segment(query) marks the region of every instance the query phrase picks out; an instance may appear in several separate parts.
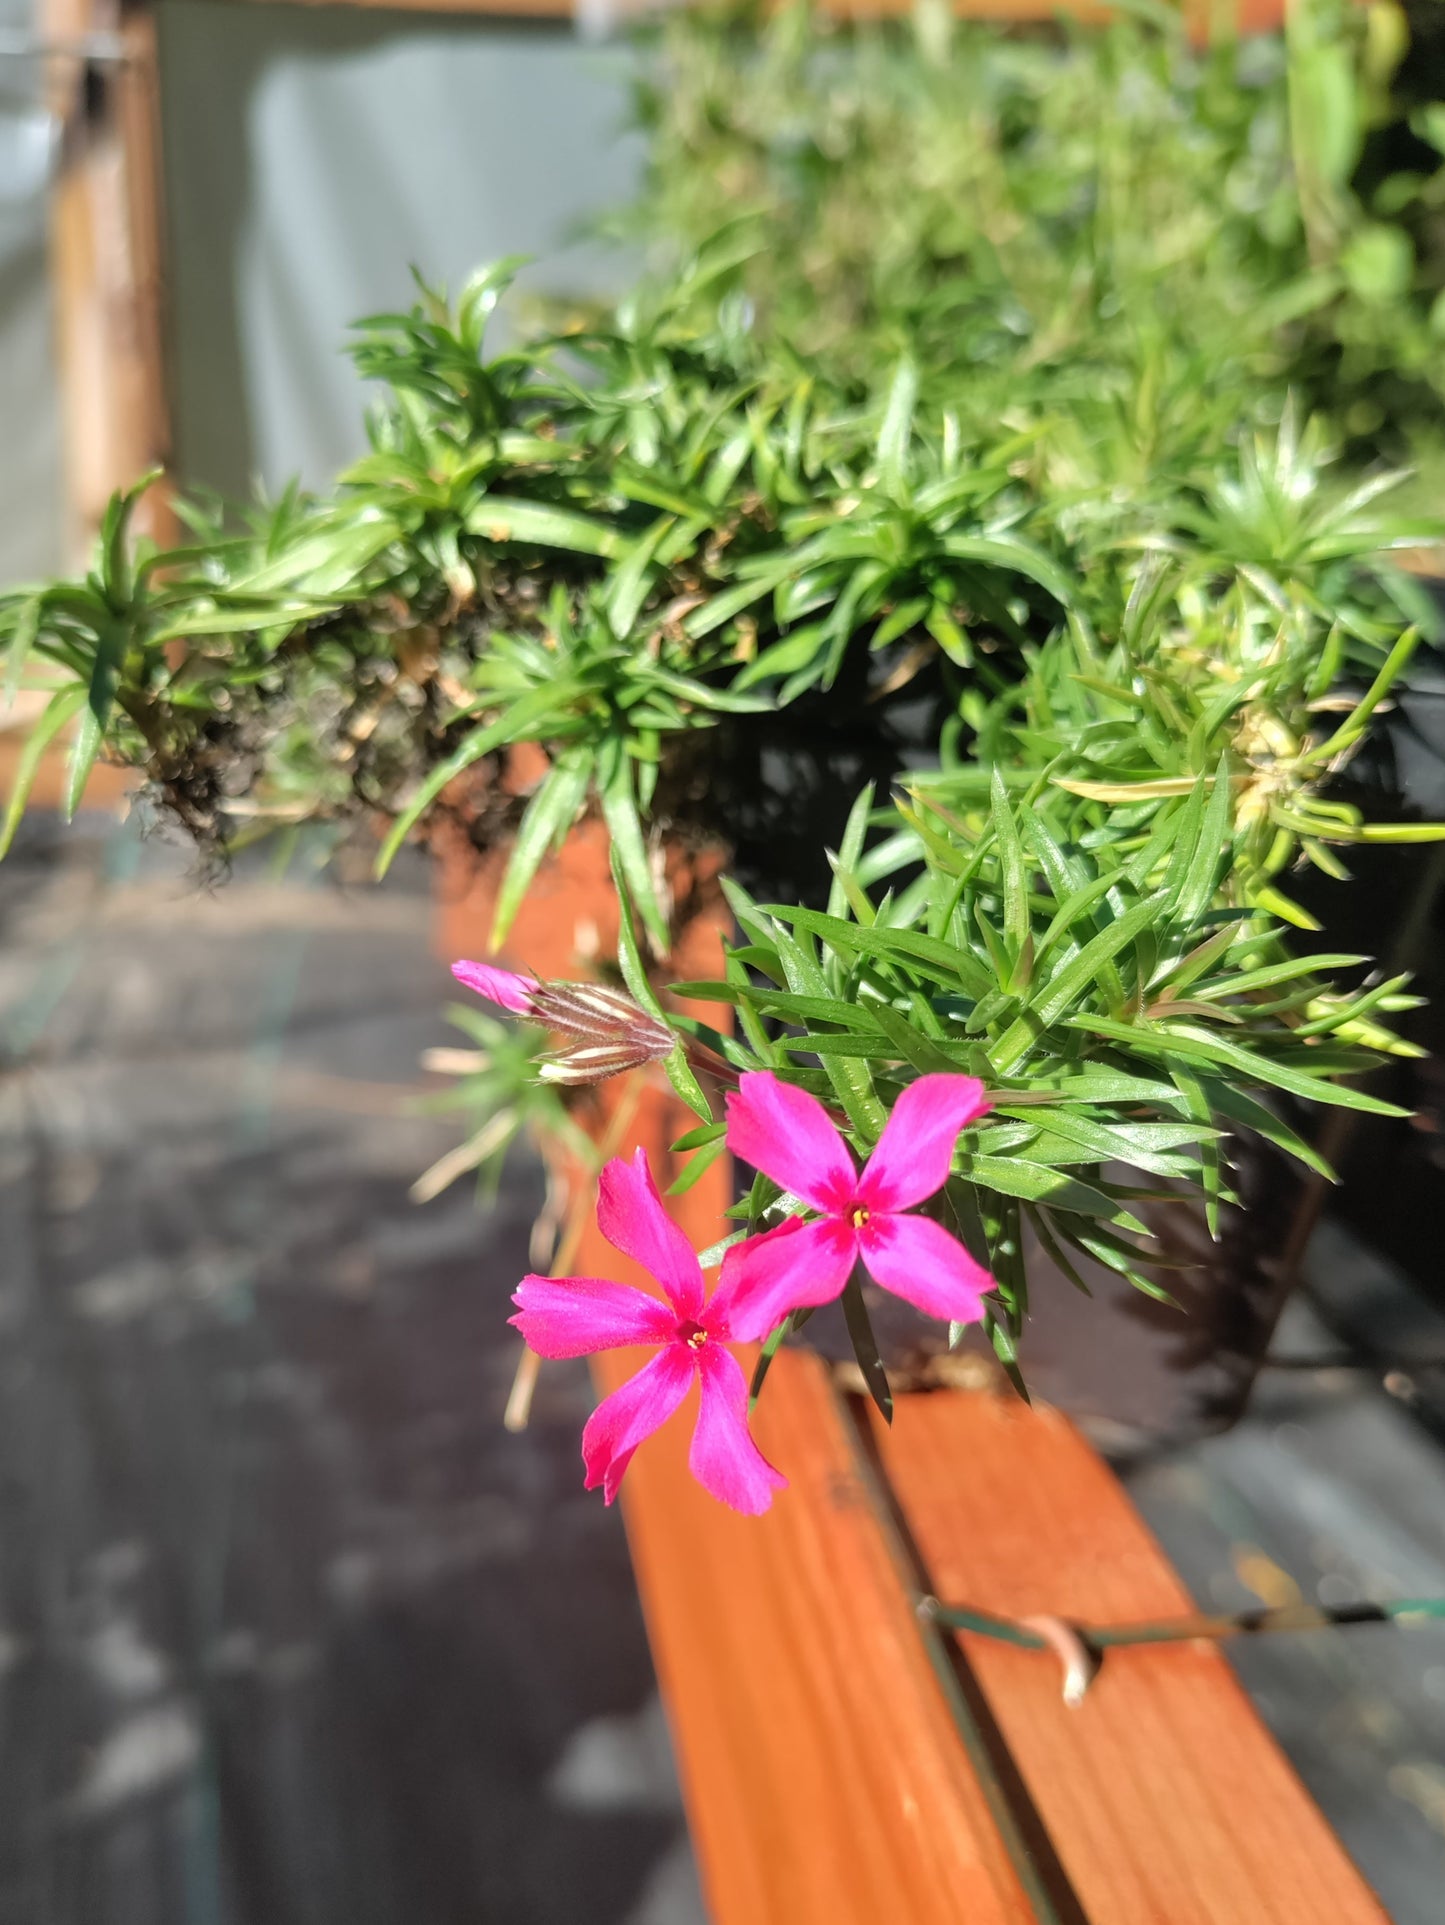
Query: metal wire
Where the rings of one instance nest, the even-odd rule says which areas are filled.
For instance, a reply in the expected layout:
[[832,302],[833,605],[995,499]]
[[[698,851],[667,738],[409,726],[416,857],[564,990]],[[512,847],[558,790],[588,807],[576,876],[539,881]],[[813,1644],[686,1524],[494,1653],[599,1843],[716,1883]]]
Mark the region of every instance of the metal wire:
[[[1239,1635],[1347,1627],[1358,1624],[1445,1621],[1445,1599],[1364,1601],[1330,1608],[1301,1603],[1224,1615],[1198,1614],[1150,1622],[1091,1626],[1058,1620],[1087,1647],[1097,1653],[1110,1648],[1199,1640],[1220,1640]],[[961,1606],[947,1605],[930,1596],[920,1601],[920,1612],[947,1629],[972,1633],[1035,1651],[1057,1648],[1057,1639],[1035,1628],[1039,1620],[1015,1620]]]

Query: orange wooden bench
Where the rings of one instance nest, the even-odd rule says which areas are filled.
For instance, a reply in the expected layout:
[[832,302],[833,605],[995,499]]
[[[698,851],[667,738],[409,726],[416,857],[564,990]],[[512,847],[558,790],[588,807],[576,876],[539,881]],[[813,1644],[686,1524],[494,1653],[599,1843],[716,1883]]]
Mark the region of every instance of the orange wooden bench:
[[[784,1351],[773,1367],[754,1419],[759,1442],[792,1482],[764,1519],[739,1518],[701,1492],[686,1468],[688,1424],[672,1423],[637,1454],[624,1483],[623,1512],[714,1925],[1147,1925],[1386,1925],[1386,1916],[1260,1721],[1218,1647],[1204,1642],[1111,1650],[1081,1706],[1065,1706],[1058,1658],[931,1626],[917,1610],[921,1593],[1011,1618],[1044,1613],[1079,1622],[1137,1623],[1189,1612],[1193,1603],[1110,1470],[1063,1417],[1004,1395],[946,1390],[899,1396],[892,1431],[839,1392],[818,1358]],[[577,949],[616,939],[601,827],[586,824],[540,877],[507,950],[546,977],[578,973]],[[443,904],[439,936],[446,957],[484,953],[495,864]],[[649,1088],[619,1149],[644,1145],[663,1184],[674,1165],[667,1146],[694,1121],[667,1089]],[[697,1247],[716,1241],[730,1181],[719,1163],[673,1207]],[[716,974],[717,912],[694,920],[676,958],[680,977]],[[588,1219],[569,1268],[642,1282]],[[640,1359],[618,1352],[596,1360],[599,1390],[614,1388]]]

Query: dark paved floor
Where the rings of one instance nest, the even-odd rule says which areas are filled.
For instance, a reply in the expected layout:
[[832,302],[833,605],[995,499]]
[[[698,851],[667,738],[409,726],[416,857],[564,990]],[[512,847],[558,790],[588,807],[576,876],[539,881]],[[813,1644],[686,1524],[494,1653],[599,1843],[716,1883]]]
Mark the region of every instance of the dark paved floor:
[[576,1441],[590,1398],[582,1366],[549,1369],[526,1437],[499,1427],[516,1341],[503,1322],[541,1187],[520,1160],[486,1216],[464,1182],[424,1209],[407,1201],[409,1181],[456,1138],[456,1123],[409,1108],[424,1046],[455,1039],[440,1017],[450,984],[428,952],[425,878],[417,867],[377,894],[245,872],[209,895],[190,886],[183,858],[98,822],[68,835],[41,824],[0,872],[0,1925],[482,1925],[687,1925],[701,1910],[619,1517],[582,1491]]
[[[176,851],[95,821],[67,834],[41,822],[0,872],[0,1925],[698,1925],[702,1912],[619,1520],[581,1490],[576,1438],[590,1400],[582,1367],[549,1367],[529,1434],[511,1438],[498,1423],[515,1353],[503,1321],[541,1186],[520,1160],[486,1216],[463,1183],[422,1209],[406,1199],[411,1179],[456,1139],[456,1124],[412,1108],[421,1050],[445,1040],[446,972],[429,957],[426,879],[418,864],[378,893],[247,867],[216,892],[195,889]],[[1438,1316],[1369,1253],[1329,1230],[1313,1250],[1311,1283],[1331,1329],[1297,1309],[1284,1339],[1296,1355],[1336,1350],[1353,1328],[1376,1367],[1270,1372],[1247,1420],[1232,1433],[1134,1465],[1133,1493],[1203,1604],[1445,1593],[1445,1461],[1439,1444],[1381,1384],[1381,1358],[1445,1358]],[[1445,1922],[1445,1627],[1268,1638],[1230,1648],[1246,1685],[1400,1925]]]

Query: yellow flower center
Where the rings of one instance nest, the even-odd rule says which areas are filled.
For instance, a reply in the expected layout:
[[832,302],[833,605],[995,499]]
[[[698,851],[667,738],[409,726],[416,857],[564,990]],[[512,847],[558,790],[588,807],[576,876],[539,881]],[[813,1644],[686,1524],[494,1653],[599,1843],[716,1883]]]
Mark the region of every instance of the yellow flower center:
[[848,1219],[854,1230],[860,1230],[867,1225],[870,1219],[870,1211],[865,1205],[857,1204],[850,1210]]

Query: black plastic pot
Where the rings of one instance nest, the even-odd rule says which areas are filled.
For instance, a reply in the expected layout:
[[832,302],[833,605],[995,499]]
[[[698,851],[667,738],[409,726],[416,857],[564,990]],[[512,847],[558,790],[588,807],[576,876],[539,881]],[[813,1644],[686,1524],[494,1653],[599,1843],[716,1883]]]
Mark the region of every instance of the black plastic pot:
[[[1177,1300],[1174,1306],[1143,1294],[1104,1266],[1084,1259],[1075,1266],[1092,1294],[1086,1298],[1026,1233],[1029,1312],[1019,1355],[1030,1394],[1066,1412],[1112,1452],[1122,1455],[1226,1428],[1242,1414],[1293,1280],[1293,1234],[1306,1185],[1269,1146],[1252,1137],[1235,1145],[1234,1185],[1242,1204],[1224,1211],[1217,1244],[1192,1200],[1142,1209],[1167,1255],[1183,1267],[1158,1270],[1157,1281]],[[895,1390],[987,1381],[994,1375],[991,1347],[980,1331],[969,1331],[958,1351],[948,1352],[946,1329],[875,1286],[865,1285],[864,1296],[885,1365]],[[854,1356],[839,1308],[830,1305],[807,1323],[797,1340],[846,1368]],[[1138,1174],[1115,1166],[1108,1175],[1139,1182]]]
[[936,655],[908,679],[908,652],[900,645],[873,655],[854,649],[831,690],[806,694],[780,712],[724,718],[719,726],[687,739],[684,751],[663,774],[657,812],[697,826],[731,849],[730,870],[758,900],[823,906],[833,880],[824,849],[836,848],[850,809],[866,783],[883,799],[899,775],[937,765],[939,736],[947,718],[958,710],[952,667]]
[[[1180,1308],[1148,1298],[1100,1264],[1079,1266],[1094,1296],[1087,1300],[1038,1247],[1027,1250],[1031,1310],[1021,1353],[1025,1378],[1034,1392],[1093,1429],[1101,1441],[1121,1450],[1224,1428],[1241,1413],[1289,1287],[1292,1230],[1305,1185],[1266,1144],[1249,1137],[1235,1143],[1235,1186],[1244,1206],[1226,1211],[1217,1245],[1191,1202],[1153,1206],[1158,1235],[1188,1267],[1159,1274]],[[759,900],[822,904],[832,881],[824,850],[836,847],[849,809],[863,783],[872,781],[882,797],[896,778],[933,760],[943,718],[956,710],[956,695],[937,663],[901,688],[886,688],[893,667],[874,658],[872,689],[865,681],[802,701],[778,717],[748,717],[709,734],[706,760],[693,764],[693,809],[702,793],[734,846],[733,872]],[[872,1286],[864,1290],[881,1353],[896,1389],[991,1375],[992,1351],[979,1333],[950,1355],[944,1329]],[[846,1367],[854,1355],[839,1307],[831,1306],[811,1318],[795,1340]]]
[[[1352,879],[1348,887],[1318,876],[1300,877],[1295,892],[1321,921],[1322,930],[1307,940],[1323,949],[1369,954],[1390,974],[1409,971],[1425,1005],[1395,1021],[1394,1027],[1428,1054],[1391,1060],[1372,1078],[1370,1089],[1412,1113],[1403,1119],[1351,1115],[1339,1136],[1335,1160],[1343,1184],[1330,1198],[1330,1209],[1410,1276],[1417,1289],[1445,1313],[1445,1282],[1439,1263],[1440,1201],[1445,1192],[1445,844],[1364,847],[1344,852]],[[1412,664],[1409,686],[1398,694],[1339,788],[1343,798],[1357,802],[1370,820],[1445,821],[1445,651],[1422,648]],[[1445,609],[1445,583],[1434,583],[1435,598]]]
[[[1115,1448],[1145,1447],[1225,1427],[1239,1417],[1261,1366],[1324,1190],[1260,1140],[1244,1134],[1233,1141],[1234,1187],[1242,1203],[1225,1211],[1217,1244],[1191,1202],[1155,1207],[1153,1224],[1166,1248],[1187,1265],[1158,1275],[1180,1308],[1152,1300],[1097,1263],[1078,1266],[1094,1295],[1087,1300],[1038,1248],[1027,1249],[1031,1306],[1021,1354],[1027,1383]],[[864,658],[831,693],[806,698],[778,717],[747,717],[710,734],[706,758],[692,763],[691,807],[702,797],[735,848],[734,872],[761,901],[824,902],[832,879],[823,851],[836,846],[857,790],[871,780],[883,796],[897,776],[933,762],[942,721],[957,708],[948,668],[936,663],[905,685],[889,688],[899,664],[891,658]],[[1305,1134],[1332,1138],[1328,1152],[1350,1181],[1331,1203],[1445,1297],[1433,1259],[1445,1141],[1445,1076],[1435,1055],[1383,1068],[1371,1087],[1420,1114],[1426,1126],[1335,1112],[1294,1117]],[[1432,1005],[1406,1026],[1432,1052],[1445,1041],[1445,858],[1429,845],[1361,851],[1349,858],[1356,881],[1348,886],[1307,871],[1289,881],[1325,924],[1315,945],[1378,956],[1388,968],[1415,967]],[[1427,654],[1350,776],[1350,786],[1372,819],[1445,818],[1445,657]],[[944,1332],[881,1291],[865,1291],[885,1362],[898,1388],[982,1375],[992,1354],[980,1336],[949,1356]],[[846,1365],[853,1355],[840,1311],[832,1307],[811,1319],[797,1340]]]

